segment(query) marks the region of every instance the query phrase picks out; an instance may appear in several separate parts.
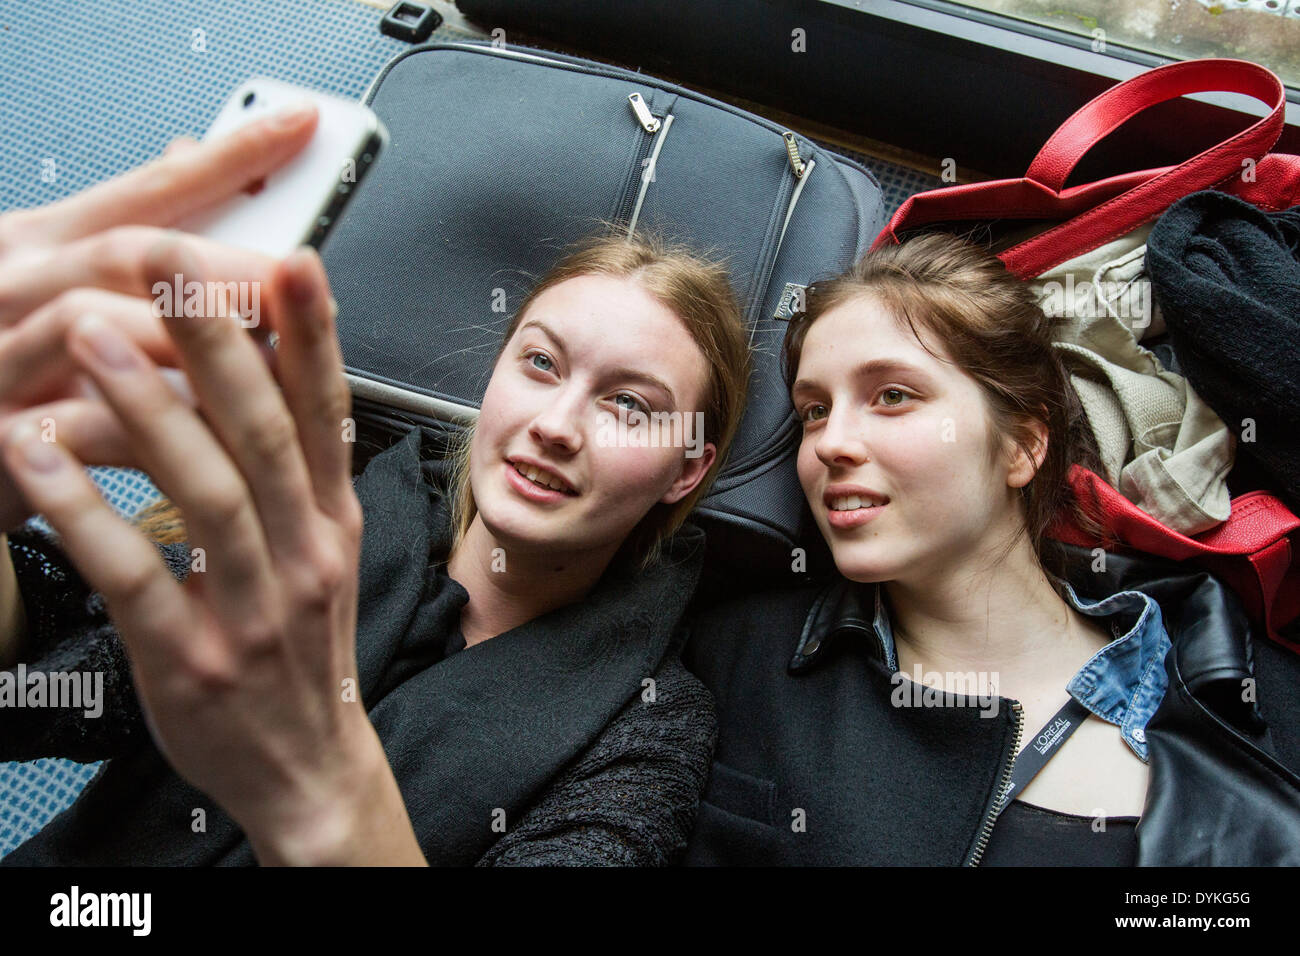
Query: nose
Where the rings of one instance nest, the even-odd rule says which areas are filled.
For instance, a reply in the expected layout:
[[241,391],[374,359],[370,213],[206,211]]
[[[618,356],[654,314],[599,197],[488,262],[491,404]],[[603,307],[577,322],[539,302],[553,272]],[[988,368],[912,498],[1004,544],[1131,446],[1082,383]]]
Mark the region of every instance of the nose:
[[857,466],[868,460],[865,430],[859,417],[846,410],[842,404],[833,407],[825,423],[816,436],[815,449],[817,456],[828,468]]
[[529,435],[540,445],[554,451],[571,455],[580,450],[584,443],[583,429],[580,417],[580,406],[583,400],[576,389],[561,389],[552,390],[548,403],[538,411],[529,426]]

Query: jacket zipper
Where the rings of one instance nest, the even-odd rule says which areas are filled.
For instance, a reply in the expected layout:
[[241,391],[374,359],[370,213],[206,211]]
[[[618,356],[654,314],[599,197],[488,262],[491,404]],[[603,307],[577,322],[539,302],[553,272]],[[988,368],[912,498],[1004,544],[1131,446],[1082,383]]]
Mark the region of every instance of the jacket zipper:
[[1010,789],[1011,779],[1021,742],[1023,731],[1023,710],[1019,701],[1009,701],[1016,720],[1016,735],[1010,759],[1004,767],[1000,785],[995,799],[986,813],[975,849],[967,865],[974,867],[978,866],[991,836],[991,832],[999,811]]
[[628,237],[632,235],[653,174],[653,166],[646,163],[652,152],[656,160],[672,121],[671,114],[662,120],[652,114],[642,95],[637,91],[628,96],[629,104],[637,122],[646,135],[641,138],[634,157],[631,175],[635,188],[627,188],[619,206],[616,221],[628,222]]

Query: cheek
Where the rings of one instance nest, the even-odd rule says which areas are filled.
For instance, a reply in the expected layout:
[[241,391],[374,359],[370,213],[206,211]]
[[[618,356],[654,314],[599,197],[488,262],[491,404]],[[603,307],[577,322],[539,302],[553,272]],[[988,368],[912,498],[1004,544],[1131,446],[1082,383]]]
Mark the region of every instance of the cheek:
[[504,453],[504,436],[508,434],[508,428],[497,412],[485,403],[475,423],[470,452],[470,478],[478,481],[488,468],[497,463]]
[[518,408],[521,404],[520,389],[507,380],[507,376],[495,371],[484,394],[480,407],[480,417],[495,421],[500,421],[507,417],[511,409]]
[[799,479],[806,496],[812,496],[821,473],[825,470],[825,466],[817,456],[815,448],[815,441],[810,437],[806,437],[801,443],[797,454],[796,465]]
[[907,502],[922,512],[937,517],[943,514],[945,523],[961,523],[960,515],[970,515],[973,504],[988,496],[987,451],[983,418],[949,407],[922,418],[918,416],[904,428],[899,430],[887,447],[881,448],[882,460],[896,489],[907,492]]
[[593,448],[591,467],[593,476],[604,491],[603,498],[615,497],[643,510],[647,510],[666,491],[676,474],[674,466],[681,452],[677,449],[628,447],[624,448],[613,447],[609,448]]

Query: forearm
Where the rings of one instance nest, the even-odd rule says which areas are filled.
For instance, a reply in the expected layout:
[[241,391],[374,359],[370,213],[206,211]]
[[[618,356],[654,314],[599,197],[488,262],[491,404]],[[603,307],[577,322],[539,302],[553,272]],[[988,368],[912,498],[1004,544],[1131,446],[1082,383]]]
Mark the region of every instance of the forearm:
[[0,669],[10,668],[21,660],[27,627],[25,607],[18,587],[16,574],[9,548],[8,535],[0,532]]

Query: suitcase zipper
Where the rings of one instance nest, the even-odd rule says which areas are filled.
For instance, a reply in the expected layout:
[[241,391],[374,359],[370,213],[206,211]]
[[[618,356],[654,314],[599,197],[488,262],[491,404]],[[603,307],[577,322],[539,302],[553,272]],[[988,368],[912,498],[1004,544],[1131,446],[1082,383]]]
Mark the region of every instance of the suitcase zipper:
[[636,120],[646,135],[641,139],[634,157],[631,174],[638,186],[634,193],[628,183],[619,205],[616,221],[628,223],[627,237],[632,238],[648,188],[654,176],[655,165],[673,120],[672,113],[665,114],[662,120],[654,116],[640,93],[635,91],[627,97]]
[[785,196],[791,180],[783,179],[781,192],[778,196],[778,206],[785,201],[785,214],[772,252],[766,259],[751,293],[752,310],[749,318],[751,327],[750,342],[752,347],[758,325],[762,318],[769,284],[776,265],[788,226],[800,197],[817,164],[815,160],[801,158],[794,132],[786,131],[782,134],[794,185],[786,200]]
[[774,265],[784,239],[788,225],[801,194],[816,165],[815,160],[810,159],[805,162],[800,158],[793,134],[788,131],[785,135],[788,155],[790,159],[791,168],[798,181],[790,198],[775,252],[773,258]]
[[636,91],[627,97],[637,119],[646,131],[652,134],[657,132],[660,127],[660,121],[653,116],[640,93]]
[[795,135],[792,131],[786,131],[782,134],[785,142],[788,157],[791,168],[797,179],[801,178],[805,175],[806,165],[800,156]]

